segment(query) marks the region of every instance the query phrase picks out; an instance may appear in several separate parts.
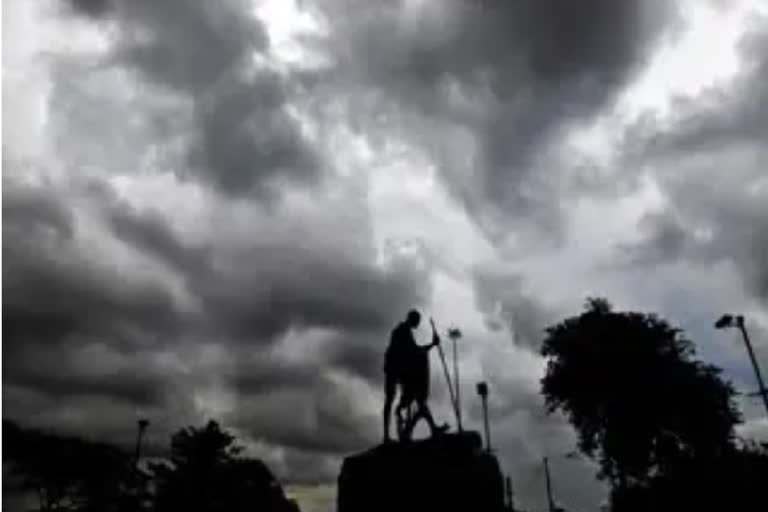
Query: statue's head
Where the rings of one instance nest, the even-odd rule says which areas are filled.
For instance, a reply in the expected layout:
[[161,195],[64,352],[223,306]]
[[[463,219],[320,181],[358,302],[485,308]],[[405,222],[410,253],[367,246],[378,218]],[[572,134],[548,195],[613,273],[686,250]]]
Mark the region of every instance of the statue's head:
[[416,309],[409,311],[406,318],[406,323],[412,328],[416,328],[420,325],[421,315]]

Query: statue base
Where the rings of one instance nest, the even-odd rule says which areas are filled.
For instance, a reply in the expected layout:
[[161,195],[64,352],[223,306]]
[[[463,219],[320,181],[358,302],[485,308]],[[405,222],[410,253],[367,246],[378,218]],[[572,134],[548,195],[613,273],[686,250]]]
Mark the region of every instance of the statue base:
[[481,438],[477,432],[467,432],[441,435],[431,439],[383,444],[362,453],[348,457],[344,460],[338,482],[337,512],[405,512],[409,511],[470,512],[501,512],[505,510],[504,483],[498,462],[494,455],[483,450]]

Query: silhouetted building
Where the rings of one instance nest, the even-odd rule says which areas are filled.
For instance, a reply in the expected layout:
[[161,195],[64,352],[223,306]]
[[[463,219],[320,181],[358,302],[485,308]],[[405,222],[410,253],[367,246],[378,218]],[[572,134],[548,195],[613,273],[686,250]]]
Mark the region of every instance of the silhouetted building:
[[365,452],[348,457],[344,461],[338,481],[338,493],[337,512],[394,512],[423,511],[501,512],[505,510],[504,480],[497,460],[493,454],[483,450],[481,436],[476,432],[467,431],[459,434],[448,434],[424,440],[380,445]]

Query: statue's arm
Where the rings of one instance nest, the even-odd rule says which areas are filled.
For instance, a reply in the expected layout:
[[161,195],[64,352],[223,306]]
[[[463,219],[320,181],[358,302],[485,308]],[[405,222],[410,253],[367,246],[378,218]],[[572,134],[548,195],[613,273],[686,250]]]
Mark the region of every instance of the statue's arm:
[[436,334],[433,338],[431,343],[426,345],[420,346],[418,347],[426,351],[428,351],[433,348],[440,344],[440,339]]

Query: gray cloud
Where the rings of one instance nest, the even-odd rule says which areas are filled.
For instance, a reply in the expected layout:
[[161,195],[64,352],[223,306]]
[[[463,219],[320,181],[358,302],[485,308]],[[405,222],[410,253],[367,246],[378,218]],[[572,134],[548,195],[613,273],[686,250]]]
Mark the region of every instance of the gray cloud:
[[[309,219],[277,219],[280,233],[269,233],[274,226],[253,227],[254,241],[230,250],[223,244],[209,243],[208,247],[185,247],[157,217],[122,211],[113,216],[111,220],[119,235],[145,253],[158,254],[169,262],[175,262],[186,276],[189,289],[199,298],[213,319],[213,328],[234,337],[267,340],[291,327],[320,327],[354,329],[384,329],[401,314],[402,304],[422,304],[429,291],[426,273],[406,259],[394,263],[387,269],[381,269],[368,260],[368,253],[359,254],[345,244],[349,232],[323,233],[321,224],[313,237],[326,239],[324,243],[316,245],[301,232],[294,232],[294,221],[306,223],[302,231],[314,230]],[[328,237],[338,237],[339,244],[328,243]],[[214,260],[223,263],[218,269],[214,267]]]
[[[219,376],[228,391],[235,393],[239,402],[259,407],[247,430],[267,442],[310,450],[342,451],[370,440],[370,428],[363,438],[353,403],[347,403],[345,387],[328,381],[327,372],[340,371],[373,379],[379,378],[368,364],[380,357],[390,327],[410,306],[421,304],[429,293],[428,269],[420,269],[403,256],[382,270],[343,239],[366,234],[349,231],[319,234],[326,241],[316,245],[300,231],[293,231],[291,218],[273,219],[286,228],[270,239],[269,232],[249,223],[259,242],[239,247],[226,242],[228,234],[195,244],[190,236],[181,234],[171,218],[127,206],[105,187],[82,202],[73,191],[16,186],[8,177],[4,185],[6,215],[4,221],[4,364],[7,384],[62,398],[93,396],[108,397],[132,407],[168,406],[184,390],[190,393],[210,387],[206,375]],[[282,344],[283,335],[328,328],[347,341],[303,363],[273,355],[271,347]],[[153,357],[180,351],[182,364],[200,362],[200,356],[183,356],[199,343],[215,340],[241,363],[223,363],[181,371],[150,364]],[[101,247],[112,247],[113,255],[136,254],[140,262],[129,266],[111,266],[108,252],[99,266],[92,265],[83,226],[59,213],[68,210],[71,218],[89,214],[98,227]],[[10,396],[5,399],[6,412],[12,415],[26,410]],[[297,219],[310,231],[324,222],[323,217]],[[312,410],[308,424],[295,423],[292,412]],[[143,265],[155,269],[156,277],[151,279],[138,275]],[[231,420],[236,424],[249,416],[247,405]],[[286,402],[270,398],[288,392]],[[49,360],[52,366],[34,363],[41,360]],[[361,356],[350,357],[353,346]]]
[[484,316],[486,323],[492,330],[507,329],[511,332],[514,342],[520,346],[525,347],[537,353],[544,336],[544,331],[556,318],[553,312],[540,302],[537,297],[528,290],[523,279],[520,275],[486,269],[477,270],[474,277],[475,295],[478,309]]
[[5,380],[16,386],[43,391],[50,397],[68,398],[93,396],[113,399],[144,408],[163,407],[166,397],[166,388],[173,379],[168,370],[157,365],[147,352],[120,352],[105,344],[82,342],[80,346],[70,342],[53,346],[29,343],[17,348],[4,366]]
[[663,123],[646,121],[628,130],[633,140],[627,152],[627,161],[632,165],[644,164],[651,169],[668,201],[664,210],[648,216],[644,221],[645,239],[627,250],[634,261],[657,262],[691,260],[706,264],[721,261],[733,262],[743,276],[746,287],[764,303],[768,303],[768,268],[765,257],[768,250],[768,204],[765,185],[765,169],[768,159],[764,141],[768,135],[768,100],[768,32],[758,23],[742,38],[743,70],[727,87],[709,91],[694,100],[680,101],[672,119]]
[[[540,174],[534,156],[559,134],[561,121],[592,115],[624,82],[648,41],[645,34],[608,44],[602,27],[629,30],[631,13],[601,2],[607,23],[594,24],[570,14],[551,18],[531,2],[513,9],[500,4],[486,11],[476,5],[453,3],[446,10],[454,20],[444,33],[431,25],[394,39],[398,8],[387,2],[375,24],[365,20],[375,6],[327,4],[334,32],[325,46],[339,59],[332,75],[311,72],[301,84],[289,75],[249,67],[252,55],[267,51],[270,44],[259,21],[249,16],[239,2],[72,2],[72,6],[111,35],[107,56],[63,58],[52,64],[51,124],[63,168],[95,167],[102,174],[84,185],[75,179],[28,188],[4,180],[4,271],[7,383],[6,413],[74,431],[86,424],[102,436],[130,440],[137,407],[152,417],[156,443],[178,425],[198,420],[194,401],[212,389],[233,395],[235,408],[226,419],[253,439],[286,449],[284,476],[297,481],[318,482],[333,476],[338,455],[367,447],[378,439],[378,418],[368,413],[370,396],[354,393],[345,378],[379,385],[381,357],[390,327],[412,306],[424,304],[430,294],[429,271],[396,254],[385,269],[376,264],[365,204],[344,196],[341,204],[317,193],[318,209],[292,214],[280,195],[285,182],[323,186],[325,164],[285,110],[302,90],[309,90],[322,103],[328,95],[347,104],[350,122],[376,136],[375,118],[381,111],[391,116],[382,133],[413,123],[404,133],[435,156],[452,188],[479,217],[507,220],[509,212],[522,212],[549,226],[557,215],[549,178]],[[170,205],[136,206],[109,178],[122,175],[136,176],[147,171],[172,174],[195,185],[214,185],[209,213],[192,230]],[[514,300],[498,285],[489,301],[503,301],[503,317],[534,344],[533,298]],[[288,335],[314,329],[332,333],[313,353],[296,360],[271,353]],[[238,361],[205,362],[194,350],[214,341]],[[539,37],[543,25],[566,38],[555,45],[574,54],[558,61],[551,39]],[[535,407],[515,390],[504,395],[514,409]],[[34,368],[31,362],[56,353],[56,366]],[[370,109],[359,101],[368,90],[379,96]],[[254,210],[242,218],[234,213],[241,201]],[[474,177],[464,173],[468,162],[480,170]],[[435,385],[435,400],[445,399],[443,387]],[[266,201],[267,208],[250,204],[253,199]],[[177,362],[160,364],[163,355]]]
[[[340,410],[311,393],[333,370],[359,374],[358,362],[382,350],[369,342],[378,336],[385,339],[389,326],[410,307],[423,303],[429,295],[429,270],[393,253],[385,268],[376,263],[367,206],[351,192],[334,199],[325,198],[320,179],[324,165],[288,112],[296,82],[273,70],[255,68],[251,59],[270,48],[265,32],[245,2],[76,2],[69,4],[109,35],[110,45],[106,56],[53,54],[46,61],[53,83],[47,106],[58,162],[69,177],[27,180],[17,162],[6,162],[3,183],[4,384],[14,392],[3,393],[6,414],[40,425],[76,431],[84,425],[106,438],[130,439],[136,407],[146,411],[161,434],[200,418],[195,415],[197,395],[221,384],[206,377],[218,377],[242,404],[287,389],[313,408],[317,424],[290,429],[283,403],[266,401],[252,435],[274,445],[298,446],[316,453],[361,444],[356,423],[342,423],[354,411]],[[111,179],[123,176],[136,177],[148,171],[154,175],[169,173],[210,197],[211,208],[190,232],[185,215],[160,202],[155,209],[136,205]],[[278,359],[267,351],[287,333],[329,328],[358,348],[362,358],[348,358],[342,351],[304,364]],[[249,364],[200,366],[195,348],[214,341],[235,353],[252,352]],[[314,185],[306,190],[317,206],[307,212],[282,202],[283,190],[295,185]],[[285,477],[307,479],[307,465],[291,464]],[[344,387],[327,384],[318,388],[332,396],[344,398]],[[30,177],[44,177],[47,169],[31,169]],[[157,358],[170,357],[176,365],[158,365]],[[33,364],[50,356],[51,365]],[[112,410],[109,423],[102,415]]]
[[3,316],[6,339],[4,353],[11,353],[23,344],[35,342],[56,344],[75,338],[98,338],[108,332],[117,346],[138,341],[131,333],[150,331],[170,333],[178,320],[173,298],[161,285],[144,279],[123,283],[108,265],[95,263],[93,259],[102,257],[83,246],[83,234],[78,232],[72,207],[76,200],[65,196],[66,192],[49,186],[30,186],[14,183],[12,167],[7,164],[3,184],[4,219],[3,224],[3,292],[5,296]]
[[751,25],[742,37],[738,48],[742,62],[740,72],[733,81],[720,88],[710,89],[697,98],[678,99],[673,106],[675,114],[669,122],[659,126],[651,126],[640,148],[660,156],[671,157],[702,153],[710,153],[714,148],[726,146],[742,149],[761,144],[767,137],[766,127],[768,90],[764,82],[768,74],[768,33],[765,29],[765,18],[755,15],[751,20]]
[[273,388],[249,399],[245,397],[240,401],[235,422],[255,440],[263,439],[273,443],[308,452],[341,455],[364,449],[375,443],[379,436],[378,427],[378,415],[373,416],[363,413],[365,409],[360,402],[364,397],[357,396],[327,373],[317,379],[314,386],[300,389]]
[[[178,172],[184,177],[192,171],[195,177],[205,180],[232,194],[257,194],[264,199],[272,199],[277,192],[276,187],[287,180],[294,183],[313,182],[322,170],[322,163],[309,142],[305,140],[296,122],[289,113],[292,82],[274,71],[255,67],[254,56],[266,54],[270,43],[260,20],[251,14],[248,3],[240,0],[229,0],[213,3],[199,0],[133,1],[71,1],[74,12],[112,23],[114,44],[103,65],[132,70],[151,85],[174,92],[191,104],[191,132],[185,140],[187,163]],[[77,72],[73,79],[82,80],[82,74]]]
[[314,387],[322,382],[323,376],[319,363],[307,361],[292,361],[277,357],[271,357],[267,354],[256,352],[249,357],[243,356],[230,374],[225,377],[234,391],[240,396],[258,396],[276,390],[295,392]]
[[632,245],[625,248],[628,256],[635,263],[643,263],[650,264],[676,260],[688,251],[691,244],[695,243],[679,219],[675,218],[669,211],[662,214],[648,214],[641,220],[645,238],[644,244],[646,248],[642,251],[636,251],[637,247]]
[[[108,49],[80,53],[58,48],[43,60],[51,79],[46,126],[55,158],[28,169],[8,160],[3,178],[4,394],[5,414],[38,425],[132,443],[137,413],[152,418],[150,444],[158,454],[174,428],[203,421],[213,402],[227,423],[263,446],[282,478],[311,485],[335,479],[340,456],[376,443],[379,433],[375,387],[380,385],[382,355],[390,329],[410,306],[429,306],[432,267],[389,247],[383,266],[373,242],[374,223],[358,187],[341,185],[326,147],[306,137],[290,109],[299,105],[322,130],[348,126],[382,151],[396,138],[436,163],[440,177],[487,233],[498,240],[510,234],[557,239],[564,229],[561,199],[592,191],[590,177],[560,155],[563,134],[609,107],[664,37],[674,33],[680,15],[670,2],[596,0],[572,5],[548,1],[424,2],[417,9],[400,1],[303,3],[303,7],[327,15],[329,34],[305,41],[333,63],[326,70],[276,70],[256,65],[274,44],[245,1],[69,0],[67,13],[101,31]],[[671,207],[646,219],[648,240],[628,252],[635,267],[678,259],[707,263],[725,259],[736,262],[757,295],[768,296],[765,193],[758,182],[765,165],[765,38],[755,32],[744,50],[754,64],[728,89],[676,107],[677,119],[668,125],[649,123],[626,132],[627,174],[648,163]],[[496,447],[513,474],[523,506],[541,504],[540,455],[571,449],[572,434],[562,418],[546,417],[530,374],[521,367],[487,368],[484,375],[492,385]],[[519,345],[534,352],[553,315],[523,277],[487,269],[472,275],[477,308],[492,329],[512,330]],[[597,501],[601,489],[590,485],[594,468],[557,466],[556,488],[585,507]],[[447,402],[439,368],[433,368],[433,396],[438,406]],[[477,423],[480,412],[472,401],[468,418]],[[515,358],[490,351],[500,362]],[[609,195],[626,191],[610,184]]]
[[[324,356],[330,365],[346,369],[351,375],[361,377],[376,385],[383,384],[383,356],[385,348],[389,341],[389,331],[390,325],[380,331],[349,331],[335,335],[327,340],[323,346]],[[404,313],[400,316],[404,318]]]
[[77,11],[92,17],[97,18],[104,15],[113,8],[113,2],[110,0],[68,0],[69,4]]
[[332,70],[332,92],[341,86],[354,104],[350,117],[372,135],[383,129],[407,134],[408,140],[427,150],[435,159],[447,183],[489,234],[503,238],[513,226],[535,225],[557,238],[560,225],[558,172],[553,171],[546,152],[573,123],[588,120],[616,97],[659,41],[678,20],[675,8],[668,2],[617,2],[598,0],[573,5],[549,2],[458,1],[429,3],[408,13],[404,3],[394,1],[372,4],[340,1],[321,3],[333,27],[330,52],[338,63]]

